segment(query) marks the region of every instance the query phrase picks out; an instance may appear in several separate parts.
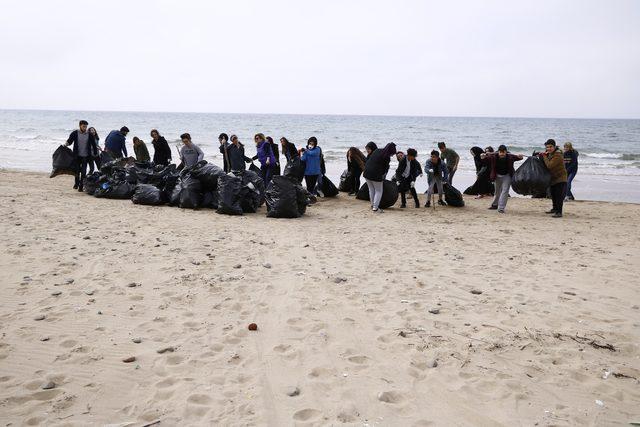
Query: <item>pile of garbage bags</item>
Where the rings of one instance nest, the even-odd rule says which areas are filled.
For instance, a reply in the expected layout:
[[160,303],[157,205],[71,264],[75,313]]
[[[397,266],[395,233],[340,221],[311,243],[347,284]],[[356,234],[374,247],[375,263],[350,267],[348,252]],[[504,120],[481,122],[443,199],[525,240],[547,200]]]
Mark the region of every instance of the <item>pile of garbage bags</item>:
[[267,208],[267,217],[278,218],[297,218],[305,214],[307,206],[310,204],[310,195],[302,186],[294,176],[274,176],[266,189],[265,197]]

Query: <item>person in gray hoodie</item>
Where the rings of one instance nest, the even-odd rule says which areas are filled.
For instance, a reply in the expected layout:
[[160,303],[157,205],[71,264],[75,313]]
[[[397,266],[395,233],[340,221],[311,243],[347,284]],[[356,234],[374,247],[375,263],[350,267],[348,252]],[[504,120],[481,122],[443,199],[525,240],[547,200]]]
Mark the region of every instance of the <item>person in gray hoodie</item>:
[[183,133],[180,137],[184,145],[183,146],[180,151],[181,163],[178,169],[189,168],[193,166],[200,161],[204,159],[204,154],[202,150],[195,144],[191,141],[191,137],[189,133]]

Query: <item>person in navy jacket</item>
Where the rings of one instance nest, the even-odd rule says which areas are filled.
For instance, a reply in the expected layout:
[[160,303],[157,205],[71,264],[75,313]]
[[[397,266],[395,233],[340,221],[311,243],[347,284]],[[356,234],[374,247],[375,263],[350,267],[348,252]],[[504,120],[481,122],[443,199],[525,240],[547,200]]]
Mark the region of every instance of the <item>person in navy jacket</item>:
[[128,155],[126,147],[126,137],[130,130],[124,125],[120,130],[112,130],[108,135],[105,140],[105,150],[115,158],[127,157]]

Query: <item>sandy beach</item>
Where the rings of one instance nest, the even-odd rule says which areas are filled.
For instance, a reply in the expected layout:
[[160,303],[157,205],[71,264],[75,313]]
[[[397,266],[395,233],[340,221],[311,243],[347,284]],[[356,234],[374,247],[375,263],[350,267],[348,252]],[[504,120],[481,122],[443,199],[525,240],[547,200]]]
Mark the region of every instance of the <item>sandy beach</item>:
[[[0,257],[0,419],[3,425],[120,426],[263,425],[441,426],[625,425],[640,421],[640,205],[598,202],[567,202],[563,219],[546,217],[551,201],[511,198],[505,216],[487,210],[490,201],[466,197],[466,208],[390,209],[381,215],[371,214],[368,204],[345,196],[318,201],[300,220],[266,219],[264,206],[258,213],[233,218],[210,211],[135,205],[129,201],[98,199],[71,190],[72,176],[49,179],[45,173],[0,171],[0,231],[5,238]],[[248,330],[249,323],[257,323],[257,331]]]

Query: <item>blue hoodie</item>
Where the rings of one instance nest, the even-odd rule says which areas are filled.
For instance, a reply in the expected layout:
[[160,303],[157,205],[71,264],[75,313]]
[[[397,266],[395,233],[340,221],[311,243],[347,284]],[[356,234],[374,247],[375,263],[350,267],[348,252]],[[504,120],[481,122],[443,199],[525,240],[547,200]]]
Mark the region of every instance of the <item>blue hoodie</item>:
[[262,166],[266,166],[266,161],[268,157],[270,166],[274,166],[276,164],[276,160],[268,141],[262,141],[257,147],[257,157],[259,161]]
[[305,170],[305,175],[321,175],[321,150],[317,145],[315,147],[305,150],[302,156],[301,160],[306,163]]
[[118,157],[124,157],[128,156],[126,145],[126,137],[118,130],[112,130],[108,135],[105,140],[105,149],[109,151],[114,153]]

